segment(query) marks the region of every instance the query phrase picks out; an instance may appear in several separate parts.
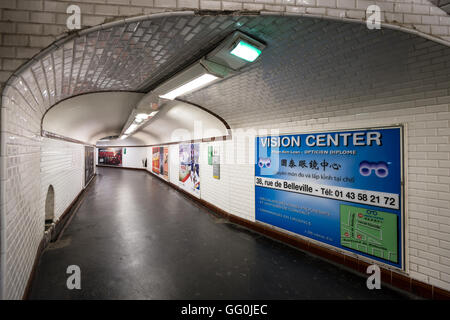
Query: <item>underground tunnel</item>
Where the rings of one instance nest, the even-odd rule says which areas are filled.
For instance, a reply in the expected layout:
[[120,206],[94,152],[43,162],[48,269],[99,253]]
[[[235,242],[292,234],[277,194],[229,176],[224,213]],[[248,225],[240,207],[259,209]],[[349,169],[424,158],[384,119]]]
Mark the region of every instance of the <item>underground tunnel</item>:
[[387,300],[448,299],[450,295],[450,110],[450,21],[444,1],[412,3],[386,1],[381,8],[382,17],[378,26],[371,25],[370,1],[314,1],[314,5],[286,1],[277,6],[274,1],[177,1],[174,5],[154,0],[147,4],[135,0],[99,1],[7,1],[1,3],[1,130],[0,283],[2,299],[42,299],[257,300]]

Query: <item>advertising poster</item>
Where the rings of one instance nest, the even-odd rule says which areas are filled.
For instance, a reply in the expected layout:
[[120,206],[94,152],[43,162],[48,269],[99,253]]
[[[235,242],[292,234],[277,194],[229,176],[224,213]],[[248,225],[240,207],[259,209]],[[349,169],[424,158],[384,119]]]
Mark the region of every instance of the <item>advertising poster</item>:
[[160,174],[160,148],[158,147],[153,147],[152,150],[152,172],[156,174]]
[[168,147],[153,147],[152,150],[152,172],[160,176],[166,180],[168,180]]
[[399,268],[403,268],[403,236],[402,232],[403,220],[402,187],[403,171],[402,156],[403,148],[402,127],[292,135],[256,137],[255,187],[255,208],[256,220],[356,253]]
[[162,170],[164,179],[168,180],[169,179],[168,172],[168,156],[169,152],[168,147],[163,147],[163,156],[162,160],[163,166],[162,165],[163,172]]
[[182,187],[186,190],[198,196],[200,195],[200,187],[199,164],[199,144],[179,144],[179,158],[180,162],[179,173],[179,182]]
[[219,180],[220,180],[220,151],[219,147],[214,147],[213,150],[212,164],[213,166],[213,178]]
[[85,146],[85,181],[84,185],[86,186],[89,181],[91,180],[94,175],[94,147]]
[[103,165],[122,166],[122,148],[106,148],[104,149],[99,149],[98,152],[98,165]]

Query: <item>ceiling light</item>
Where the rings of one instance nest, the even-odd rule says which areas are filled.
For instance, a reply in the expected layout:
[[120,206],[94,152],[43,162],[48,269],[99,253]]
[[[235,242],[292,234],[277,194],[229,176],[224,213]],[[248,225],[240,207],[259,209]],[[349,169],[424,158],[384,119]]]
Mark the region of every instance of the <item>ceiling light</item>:
[[162,95],[159,96],[162,98],[172,100],[179,96],[190,92],[200,88],[220,78],[211,74],[206,73],[188,82],[183,85],[172,90]]
[[126,135],[128,135],[134,131],[138,126],[139,125],[132,123],[134,124],[131,124],[125,132]]
[[201,58],[200,60],[170,78],[151,91],[151,95],[156,95],[160,99],[165,99],[172,100],[178,97],[202,88],[228,76],[231,71],[227,68],[216,63],[207,61]]
[[239,31],[236,31],[219,44],[216,48],[206,55],[205,59],[207,60],[229,68],[234,71],[238,71],[256,60],[262,53],[266,46],[261,42]]
[[149,115],[145,113],[141,113],[137,114],[135,118],[140,120],[143,121],[141,120],[145,120],[147,119]]
[[127,138],[129,136],[127,135],[123,135],[119,138],[122,140]]
[[249,62],[253,62],[254,61],[258,58],[262,51],[256,47],[242,40],[240,40],[237,44],[230,52],[233,55],[245,60]]
[[172,75],[167,79],[160,83],[144,96],[130,114],[126,122],[122,128],[127,130],[121,134],[126,135],[130,135],[149,123],[161,107],[169,100],[173,100],[179,97],[203,88],[220,80],[225,79],[235,74],[247,65],[254,61],[260,56],[265,45],[257,40],[241,32],[237,31],[230,35],[207,54],[186,68]]

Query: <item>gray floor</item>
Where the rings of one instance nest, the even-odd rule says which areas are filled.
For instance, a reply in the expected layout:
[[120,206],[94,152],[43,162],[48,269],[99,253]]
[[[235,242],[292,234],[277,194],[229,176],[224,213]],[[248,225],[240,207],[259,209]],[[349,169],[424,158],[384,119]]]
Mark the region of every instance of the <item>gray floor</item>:
[[[143,172],[110,168],[99,168],[97,177],[76,214],[60,240],[50,245],[43,254],[39,264],[30,295],[30,299],[407,299],[411,296],[384,287],[380,290],[367,290],[366,279],[344,269],[215,217],[206,209],[152,176]],[[78,265],[81,269],[81,290],[68,290],[66,286],[67,275],[66,270],[69,265]]]

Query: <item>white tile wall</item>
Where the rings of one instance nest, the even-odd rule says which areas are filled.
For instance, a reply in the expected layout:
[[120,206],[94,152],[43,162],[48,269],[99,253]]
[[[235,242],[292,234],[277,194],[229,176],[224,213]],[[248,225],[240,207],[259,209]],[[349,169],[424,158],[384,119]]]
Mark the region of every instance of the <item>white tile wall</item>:
[[64,212],[83,188],[84,180],[84,146],[79,144],[44,138],[41,147],[41,160],[40,164],[41,170],[40,174],[41,190],[40,221],[42,231],[44,227],[43,225],[45,214],[45,201],[49,185],[53,186],[55,198],[55,204],[54,208],[55,220],[59,218]]
[[39,129],[39,113],[32,104],[28,104],[18,93],[11,90],[11,97],[3,97],[1,112],[2,124],[1,157],[1,217],[1,267],[0,274],[2,298],[21,298],[33,264],[35,255],[40,241],[43,235],[42,215],[40,211],[40,150],[41,140],[38,135]]
[[134,168],[144,168],[144,167],[142,162],[146,157],[148,162],[152,158],[147,158],[147,148],[143,147],[138,148],[134,148],[126,147],[126,153],[124,153],[124,149],[123,147],[122,156],[122,165],[123,167]]
[[147,162],[147,166],[146,170],[150,172],[151,172],[152,168],[152,149],[151,147],[147,147],[146,149],[145,147],[146,152]]
[[[42,138],[40,134],[40,119],[46,107],[40,100],[36,100],[29,88],[22,87],[20,92],[12,87],[8,87],[3,93],[1,113],[2,122],[1,143],[1,240],[1,297],[7,299],[14,299],[21,298],[28,280],[38,247],[44,232],[44,206],[46,193],[48,185],[52,184],[55,191],[55,218],[60,216],[82,188],[84,173],[83,169],[84,157],[84,150],[82,146],[70,143]],[[16,83],[19,89],[20,84]]]
[[172,184],[178,185],[179,177],[179,146],[177,145],[169,145],[169,180]]
[[221,163],[224,163],[225,157],[225,150],[226,148],[224,144],[220,142],[211,142],[209,143],[202,143],[200,147],[200,168],[201,190],[201,198],[228,212],[231,212],[230,207],[229,189],[232,184],[230,180],[230,173],[224,164],[220,166],[220,179],[213,179],[213,166],[208,164],[208,146],[212,146],[220,149],[220,155]]

